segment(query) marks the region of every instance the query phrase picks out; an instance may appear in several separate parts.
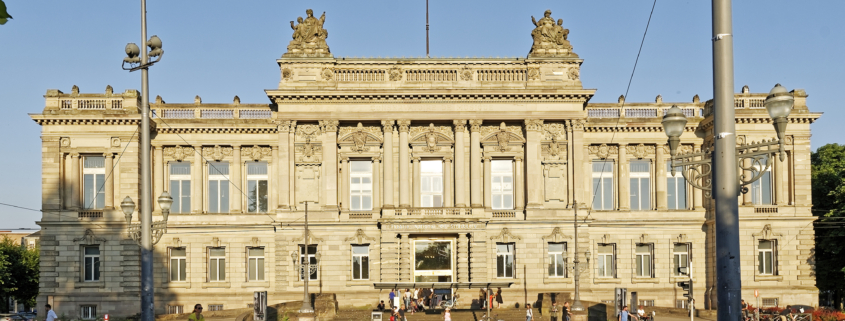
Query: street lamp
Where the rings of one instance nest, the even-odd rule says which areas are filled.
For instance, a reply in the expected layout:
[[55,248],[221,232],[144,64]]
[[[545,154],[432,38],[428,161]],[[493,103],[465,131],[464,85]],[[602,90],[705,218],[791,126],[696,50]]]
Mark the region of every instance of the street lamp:
[[316,251],[315,256],[315,263],[311,265],[308,250],[310,240],[308,226],[308,202],[305,202],[304,229],[303,247],[301,254],[302,260],[296,251],[291,253],[291,256],[295,270],[298,271],[303,280],[303,302],[299,312],[302,313],[314,313],[314,309],[311,304],[308,285],[309,283],[310,275],[318,271],[321,256],[319,251]]
[[[171,206],[173,200],[169,193],[165,191],[159,196],[158,201],[162,211],[163,220],[159,221],[153,222],[151,226],[152,234],[152,244],[157,244],[167,229],[167,223]],[[141,227],[143,223],[136,223],[134,224],[131,222],[134,210],[136,206],[133,200],[128,195],[121,204],[128,226],[128,233],[132,239],[136,241],[140,246],[142,243]]]
[[590,253],[589,249],[585,252],[587,264],[581,266],[578,254],[578,208],[580,207],[578,201],[573,201],[574,215],[574,259],[573,264],[570,268],[573,270],[575,287],[574,300],[571,309],[575,312],[581,312],[586,310],[580,299],[580,273],[587,271],[589,269]]

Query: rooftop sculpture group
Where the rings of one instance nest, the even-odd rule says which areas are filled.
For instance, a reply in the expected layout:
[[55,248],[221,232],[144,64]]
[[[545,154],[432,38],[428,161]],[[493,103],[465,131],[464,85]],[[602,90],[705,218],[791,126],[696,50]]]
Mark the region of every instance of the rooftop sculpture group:
[[292,37],[293,39],[287,47],[288,51],[282,57],[331,57],[330,51],[326,41],[328,34],[327,30],[322,28],[326,17],[324,11],[319,19],[314,17],[312,8],[306,10],[307,18],[298,17],[296,22],[291,21],[291,27],[294,31]]
[[532,32],[533,44],[528,57],[547,57],[576,56],[572,51],[572,47],[568,39],[569,30],[562,27],[563,20],[559,19],[556,24],[551,15],[551,10],[545,10],[544,17],[537,21],[532,15],[532,21],[536,27]]

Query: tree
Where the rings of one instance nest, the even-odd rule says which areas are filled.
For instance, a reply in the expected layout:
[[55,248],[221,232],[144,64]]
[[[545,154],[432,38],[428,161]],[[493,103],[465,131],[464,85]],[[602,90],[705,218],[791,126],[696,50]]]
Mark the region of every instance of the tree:
[[8,14],[6,6],[3,0],[0,0],[0,25],[4,25],[8,20],[8,19],[12,19],[12,16]]
[[[38,293],[39,283],[39,248],[27,248],[21,245],[20,242],[4,236],[3,240],[0,243],[0,295],[3,299],[12,298],[23,304],[27,307],[33,307]],[[9,301],[4,300],[4,304]]]
[[833,293],[835,306],[840,306],[845,295],[845,248],[841,245],[845,238],[845,145],[829,144],[819,148],[811,155],[812,171],[812,188],[813,210],[815,215],[820,217],[815,226],[816,243],[815,252],[815,265],[816,279],[825,281],[816,283],[824,298],[824,293]]

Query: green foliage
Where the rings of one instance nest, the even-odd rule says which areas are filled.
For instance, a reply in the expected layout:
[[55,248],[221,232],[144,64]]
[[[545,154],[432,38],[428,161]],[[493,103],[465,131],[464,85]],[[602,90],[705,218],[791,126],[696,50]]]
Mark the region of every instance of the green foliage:
[[19,242],[4,236],[0,243],[0,292],[19,301],[28,307],[35,307],[39,284],[39,256],[40,250],[37,248],[30,249],[22,246]]
[[816,279],[825,281],[816,283],[821,291],[845,289],[845,247],[840,246],[845,239],[845,228],[841,225],[845,223],[845,180],[845,145],[829,144],[819,148],[811,155],[812,171],[812,188],[813,210],[816,216],[821,216],[815,230],[816,239],[815,259]]
[[282,318],[279,319],[279,321],[290,321],[289,317],[288,316],[288,312],[285,312]]
[[8,14],[6,6],[3,0],[0,0],[0,25],[4,25],[8,20],[8,19],[12,19],[12,16]]

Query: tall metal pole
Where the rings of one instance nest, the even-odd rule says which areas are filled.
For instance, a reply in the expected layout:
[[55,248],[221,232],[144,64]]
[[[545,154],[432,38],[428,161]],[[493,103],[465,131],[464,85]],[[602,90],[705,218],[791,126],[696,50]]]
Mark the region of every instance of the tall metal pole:
[[429,11],[428,6],[429,0],[426,0],[426,56],[428,59],[429,55]]
[[304,267],[302,271],[303,278],[304,284],[304,293],[303,302],[302,306],[300,310],[301,313],[311,313],[315,311],[311,305],[308,286],[311,272],[310,271],[309,244],[308,217],[308,202],[305,202],[304,232],[304,246],[303,250],[304,256]]
[[[150,151],[151,147],[150,139],[149,98],[149,87],[148,68],[144,67],[141,71],[142,110],[140,135],[141,179],[140,189],[141,189],[140,202],[141,248],[141,321],[154,321],[153,261],[151,228],[152,220],[151,165]],[[148,59],[147,47],[146,6],[145,0],[141,0],[141,64],[148,64]]]
[[712,21],[714,102],[715,106],[714,117],[715,150],[712,157],[713,173],[712,193],[715,201],[716,264],[718,317],[718,321],[733,321],[740,320],[741,310],[741,287],[738,212],[738,184],[737,171],[734,99],[733,51],[731,0],[712,0]]
[[578,253],[578,205],[577,200],[573,202],[574,212],[574,262],[573,260],[574,266],[573,270],[574,274],[574,301],[572,307],[572,311],[584,311],[585,308],[580,300],[580,262]]

